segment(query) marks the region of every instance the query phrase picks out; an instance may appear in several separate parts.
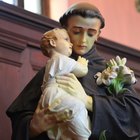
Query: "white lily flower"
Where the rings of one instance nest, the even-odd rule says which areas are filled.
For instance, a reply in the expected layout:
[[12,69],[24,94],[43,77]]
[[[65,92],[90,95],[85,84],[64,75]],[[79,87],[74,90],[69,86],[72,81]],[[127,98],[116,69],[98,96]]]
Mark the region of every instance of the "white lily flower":
[[126,66],[120,66],[119,68],[121,76],[122,75],[131,74],[132,70]]
[[101,85],[103,83],[102,80],[101,73],[99,72],[93,77],[97,78],[96,81],[97,85]]
[[136,79],[133,71],[132,70],[130,74],[125,74],[123,78],[124,83],[127,84],[131,85],[132,84],[136,83],[138,81]]
[[[116,60],[112,59],[107,63],[108,67],[103,71],[102,72],[98,72],[95,76],[97,85],[104,85],[108,87],[109,88],[107,88],[110,93],[119,94],[119,93],[123,93],[125,90],[124,86],[127,84],[131,85],[132,84],[136,83],[137,80],[136,79],[134,73],[130,68],[125,65],[127,61],[127,59],[126,58],[122,58],[122,59],[118,56],[116,56]],[[117,93],[114,93],[115,92]]]
[[124,57],[121,62],[121,65],[125,65],[127,61],[126,57],[125,59]]
[[119,71],[119,66],[113,66],[111,67],[112,71],[117,72]]
[[127,60],[126,58],[122,58],[122,59],[118,56],[116,56],[116,62],[118,66],[124,66],[126,64]]
[[98,72],[95,76],[97,78],[96,82],[98,86],[99,85],[103,84],[107,85],[107,86],[111,84],[112,79],[113,79],[117,77],[117,73],[112,69],[109,67],[102,72],[103,73]]
[[132,75],[126,75],[124,79],[124,83],[127,84],[129,84],[130,85],[135,83],[136,82],[136,78],[131,76]]
[[111,67],[113,66],[117,66],[117,64],[115,60],[113,59],[112,59],[106,64]]
[[131,84],[129,85],[136,83],[137,80],[136,79],[134,73],[135,72],[128,67],[126,66],[120,66],[120,71],[119,76],[121,76],[125,84]]

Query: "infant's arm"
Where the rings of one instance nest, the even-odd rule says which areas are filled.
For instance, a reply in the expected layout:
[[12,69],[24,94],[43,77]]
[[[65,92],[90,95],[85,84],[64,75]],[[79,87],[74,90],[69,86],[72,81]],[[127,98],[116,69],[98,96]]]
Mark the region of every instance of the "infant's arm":
[[80,56],[79,55],[77,62],[77,63],[73,71],[71,72],[74,73],[76,77],[81,77],[86,75],[88,71],[88,60],[87,60],[84,58]]

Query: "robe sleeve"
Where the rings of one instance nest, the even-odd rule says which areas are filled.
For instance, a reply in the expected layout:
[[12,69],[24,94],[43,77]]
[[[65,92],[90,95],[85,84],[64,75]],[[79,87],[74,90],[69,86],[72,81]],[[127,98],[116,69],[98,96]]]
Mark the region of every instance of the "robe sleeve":
[[[36,75],[29,83],[15,100],[10,106],[7,110],[6,112],[8,116],[11,120],[12,126],[12,140],[30,140],[29,135],[29,127],[30,121],[35,110],[37,106],[39,100],[42,93],[41,90],[41,86],[45,69],[44,68],[40,70]],[[34,138],[31,139],[33,140],[49,140],[46,134],[47,133],[43,133],[38,136]]]
[[140,137],[140,96],[131,88],[129,88],[130,91],[118,96],[113,96],[97,94],[94,95],[93,98],[94,103],[93,108],[93,121],[92,126],[93,124],[92,131],[92,135],[93,135],[91,139],[99,140],[99,135],[104,131],[106,135],[107,140],[138,140]]
[[12,117],[12,140],[49,140],[49,139],[46,134],[45,132],[33,138],[29,138],[29,127],[30,121],[32,117],[32,114],[28,112],[24,113],[21,113],[21,114],[17,116],[15,114],[15,117]]

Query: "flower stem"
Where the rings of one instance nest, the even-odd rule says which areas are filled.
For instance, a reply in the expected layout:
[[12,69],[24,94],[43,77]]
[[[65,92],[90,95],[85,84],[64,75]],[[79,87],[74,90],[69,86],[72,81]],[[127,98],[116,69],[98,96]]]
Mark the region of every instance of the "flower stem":
[[114,94],[115,93],[117,95],[123,92],[123,88],[124,84],[122,83],[122,79],[118,78],[114,78],[116,79],[113,79],[111,84],[108,88],[109,93]]

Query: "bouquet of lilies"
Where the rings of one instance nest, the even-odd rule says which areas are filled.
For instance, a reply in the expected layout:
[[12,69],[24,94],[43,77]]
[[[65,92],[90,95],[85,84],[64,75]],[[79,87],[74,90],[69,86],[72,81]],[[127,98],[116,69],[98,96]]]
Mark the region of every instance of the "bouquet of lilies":
[[125,88],[125,85],[130,85],[136,83],[137,80],[136,79],[134,73],[134,71],[130,69],[130,68],[125,65],[127,61],[127,59],[126,58],[122,58],[122,59],[118,56],[117,55],[116,59],[111,59],[107,64],[107,68],[101,72],[98,72],[95,76],[97,85],[104,85],[106,86],[108,91],[110,94],[114,94],[119,95],[117,94],[125,93],[123,92],[129,89]]

